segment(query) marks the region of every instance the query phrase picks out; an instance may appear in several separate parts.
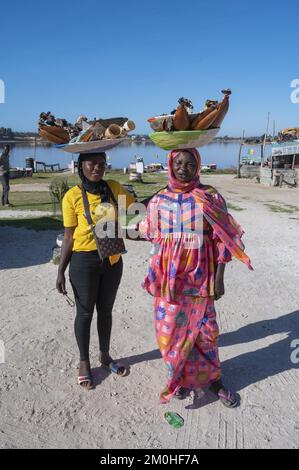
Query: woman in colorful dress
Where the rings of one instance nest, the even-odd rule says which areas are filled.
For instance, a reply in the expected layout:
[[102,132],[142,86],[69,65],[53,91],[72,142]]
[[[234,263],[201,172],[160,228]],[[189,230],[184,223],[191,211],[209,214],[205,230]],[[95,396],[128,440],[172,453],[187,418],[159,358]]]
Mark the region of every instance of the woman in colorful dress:
[[213,187],[200,184],[200,155],[196,149],[171,151],[168,161],[168,187],[154,196],[147,208],[147,218],[140,225],[141,235],[153,243],[148,274],[142,286],[154,297],[155,325],[157,341],[164,361],[168,370],[168,381],[160,396],[161,403],[169,402],[172,396],[183,399],[193,390],[209,387],[226,407],[235,407],[238,403],[235,395],[222,384],[221,369],[218,352],[218,339],[219,333],[214,302],[224,295],[224,267],[234,256],[252,269],[250,260],[244,251],[244,246],[241,241],[242,229],[228,212],[223,198]]

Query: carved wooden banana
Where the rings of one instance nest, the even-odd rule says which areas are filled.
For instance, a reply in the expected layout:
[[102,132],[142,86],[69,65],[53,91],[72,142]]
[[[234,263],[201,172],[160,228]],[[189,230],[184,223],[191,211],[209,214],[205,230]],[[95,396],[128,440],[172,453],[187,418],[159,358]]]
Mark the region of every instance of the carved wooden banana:
[[183,104],[179,104],[174,117],[174,122],[173,120],[175,130],[180,131],[188,130],[190,127],[190,117],[184,105]]
[[217,116],[210,127],[212,126],[214,128],[220,127],[228,111],[229,107],[229,96],[228,94],[224,96],[223,100],[220,104],[218,110]]
[[210,107],[198,114],[198,116],[193,120],[192,125],[192,130],[203,130],[208,128],[207,126],[211,125],[211,124],[216,117],[215,109],[212,107]]

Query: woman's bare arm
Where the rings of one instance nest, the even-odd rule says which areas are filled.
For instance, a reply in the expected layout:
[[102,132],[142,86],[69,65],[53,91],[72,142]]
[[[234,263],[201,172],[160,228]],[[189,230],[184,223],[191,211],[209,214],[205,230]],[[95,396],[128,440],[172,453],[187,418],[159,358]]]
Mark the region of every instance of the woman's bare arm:
[[217,300],[224,295],[225,291],[224,286],[224,279],[225,265],[226,264],[222,263],[221,264],[217,264],[215,270],[215,288],[214,286],[215,294],[215,300]]
[[72,254],[73,244],[73,236],[75,227],[69,227],[65,228],[64,237],[61,250],[61,254],[60,261],[58,269],[58,274],[56,282],[56,287],[59,293],[65,294],[67,293],[65,283],[65,271],[69,263]]

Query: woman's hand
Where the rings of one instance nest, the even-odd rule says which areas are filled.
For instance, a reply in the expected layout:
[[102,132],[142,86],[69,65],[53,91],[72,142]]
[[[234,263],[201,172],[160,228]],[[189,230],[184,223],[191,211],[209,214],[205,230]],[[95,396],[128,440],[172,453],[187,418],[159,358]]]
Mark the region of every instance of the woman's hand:
[[64,273],[58,272],[58,274],[56,282],[56,287],[59,293],[63,294],[67,294],[66,287],[66,282]]
[[215,299],[216,301],[220,299],[224,294],[225,293],[224,282],[224,276],[225,264],[219,264],[216,269],[215,281],[214,292]]
[[218,279],[216,275],[215,284],[214,292],[215,298],[216,301],[220,299],[224,294],[225,293],[224,282],[223,277],[222,279]]
[[70,227],[65,229],[64,237],[61,250],[60,262],[59,265],[57,278],[56,283],[56,287],[59,293],[63,294],[67,294],[66,287],[65,275],[65,271],[68,265],[72,254],[73,242],[73,234],[76,227]]

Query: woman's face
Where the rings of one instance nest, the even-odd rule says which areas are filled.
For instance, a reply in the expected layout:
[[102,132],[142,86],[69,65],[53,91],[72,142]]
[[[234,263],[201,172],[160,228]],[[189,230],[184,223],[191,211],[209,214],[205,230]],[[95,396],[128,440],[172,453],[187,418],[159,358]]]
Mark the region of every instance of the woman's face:
[[106,161],[104,157],[105,156],[96,155],[95,156],[91,156],[86,160],[82,162],[82,168],[84,176],[90,181],[93,182],[99,182],[102,178],[104,174],[106,166]]
[[196,161],[193,155],[188,152],[181,151],[173,160],[172,168],[175,178],[180,182],[186,183],[191,181],[196,175],[197,165]]

